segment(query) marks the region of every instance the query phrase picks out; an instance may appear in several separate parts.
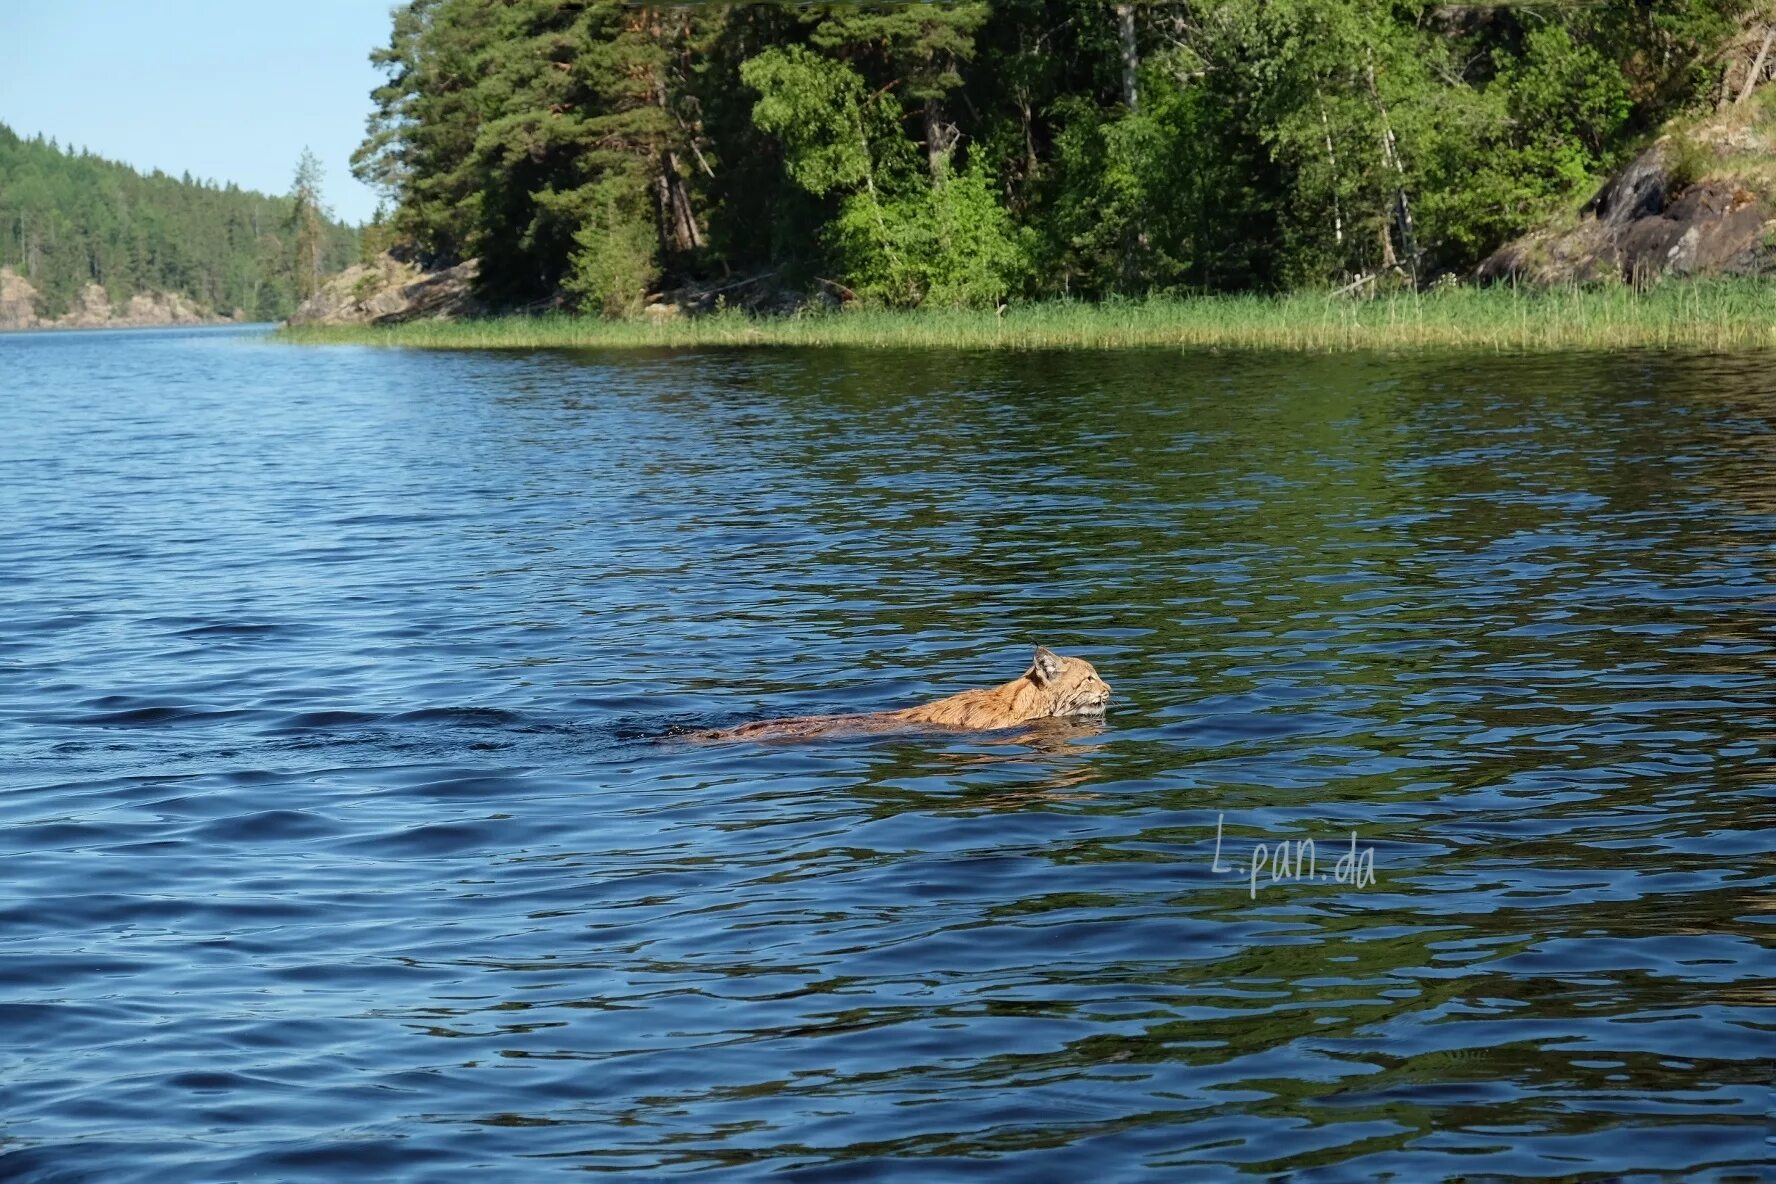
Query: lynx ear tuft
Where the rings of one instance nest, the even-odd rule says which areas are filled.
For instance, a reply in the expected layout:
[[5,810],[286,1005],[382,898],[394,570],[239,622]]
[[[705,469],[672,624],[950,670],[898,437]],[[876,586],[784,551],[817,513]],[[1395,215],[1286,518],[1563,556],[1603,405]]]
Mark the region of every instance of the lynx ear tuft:
[[1059,676],[1062,668],[1062,659],[1046,647],[1038,646],[1035,651],[1033,664],[1028,674],[1038,685],[1044,685]]

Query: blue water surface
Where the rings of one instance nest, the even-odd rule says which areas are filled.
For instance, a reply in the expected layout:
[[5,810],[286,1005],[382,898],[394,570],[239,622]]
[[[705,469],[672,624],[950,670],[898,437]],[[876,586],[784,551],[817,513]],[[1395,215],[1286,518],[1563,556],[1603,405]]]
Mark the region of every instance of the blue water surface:
[[[1776,388],[1770,356],[1429,357],[792,351],[452,353],[286,346],[249,330],[0,336],[0,1178],[10,1181],[434,1180],[703,1175],[727,1180],[1766,1179],[1770,1170],[1773,725],[1776,721]],[[1092,659],[1118,693],[1107,721],[980,736],[865,736],[795,745],[690,745],[680,732],[778,714],[891,707],[1019,675],[1035,642]]]

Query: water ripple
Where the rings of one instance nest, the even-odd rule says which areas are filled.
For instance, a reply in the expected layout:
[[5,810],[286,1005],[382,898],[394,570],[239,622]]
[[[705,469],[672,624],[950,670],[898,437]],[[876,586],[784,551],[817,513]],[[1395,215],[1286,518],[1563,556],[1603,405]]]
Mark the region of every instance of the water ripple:
[[[281,348],[232,331],[5,338],[0,461],[9,489],[1,627],[0,1178],[21,1181],[447,1179],[484,1165],[523,1179],[591,1169],[640,1179],[700,1170],[746,1179],[1757,1178],[1767,1164],[1772,670],[1772,400],[1765,357],[1376,358],[793,353],[447,355]],[[865,710],[1010,677],[1037,640],[1093,659],[1118,690],[1105,725],[977,736],[864,736],[803,745],[690,745],[685,731],[786,713]]]

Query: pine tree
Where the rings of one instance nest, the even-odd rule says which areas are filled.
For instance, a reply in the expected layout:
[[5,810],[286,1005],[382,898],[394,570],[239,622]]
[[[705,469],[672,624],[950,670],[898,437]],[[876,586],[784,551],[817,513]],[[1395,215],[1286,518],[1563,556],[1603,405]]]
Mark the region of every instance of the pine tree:
[[322,198],[323,168],[311,151],[305,147],[299,159],[290,194],[291,204],[289,223],[293,253],[291,263],[298,300],[306,299],[320,289],[325,279],[325,255],[326,223],[331,216]]
[[[485,296],[511,305],[559,299],[618,315],[672,282],[764,272],[803,283],[834,282],[882,302],[997,300],[1012,295],[1265,289],[1334,283],[1387,270],[1408,282],[1471,266],[1492,246],[1593,184],[1671,115],[1724,90],[1731,65],[1720,54],[1754,0],[1611,1],[1549,10],[1351,0],[1218,0],[1217,4],[1034,0],[835,4],[648,5],[606,0],[413,0],[396,10],[389,45],[374,56],[388,76],[353,169],[392,200],[390,231],[442,260],[479,256]],[[53,272],[61,247],[54,221],[10,218],[9,252]]]
[[941,179],[960,130],[947,116],[945,104],[949,94],[962,84],[961,67],[976,55],[975,34],[989,15],[989,4],[979,2],[962,3],[924,3],[888,6],[879,9],[830,7],[809,36],[810,43],[854,64],[877,85],[898,91],[919,119],[929,174],[934,181]]

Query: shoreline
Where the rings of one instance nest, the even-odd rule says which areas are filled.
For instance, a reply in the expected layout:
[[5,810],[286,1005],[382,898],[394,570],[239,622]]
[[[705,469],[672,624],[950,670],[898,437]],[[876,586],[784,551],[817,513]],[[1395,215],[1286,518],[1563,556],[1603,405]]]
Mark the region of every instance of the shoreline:
[[1315,352],[1378,350],[1475,350],[1491,352],[1620,349],[1699,351],[1776,349],[1776,282],[1758,279],[1670,281],[1644,293],[1623,286],[1548,290],[1460,287],[1355,300],[1329,295],[1162,297],[1097,303],[1046,301],[993,310],[848,310],[760,317],[736,310],[658,320],[609,320],[561,313],[454,321],[414,321],[394,325],[282,326],[275,339],[305,345],[351,344],[432,349],[795,347],[1034,350],[1039,349],[1212,348]]
[[0,335],[36,333],[70,333],[125,330],[132,329],[193,328],[252,325],[256,322],[238,321],[231,318],[215,318],[199,320],[138,321],[120,320],[115,322],[69,325],[49,323],[34,325],[0,325]]

